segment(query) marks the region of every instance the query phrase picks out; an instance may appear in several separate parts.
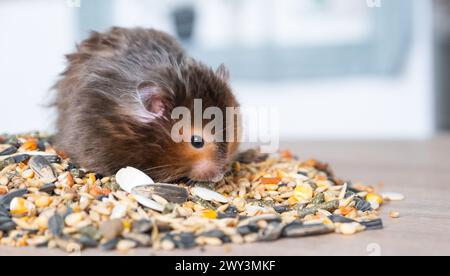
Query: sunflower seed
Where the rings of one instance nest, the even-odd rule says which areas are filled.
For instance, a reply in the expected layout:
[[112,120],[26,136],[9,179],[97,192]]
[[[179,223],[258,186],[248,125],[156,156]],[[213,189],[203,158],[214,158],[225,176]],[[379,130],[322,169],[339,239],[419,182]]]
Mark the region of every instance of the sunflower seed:
[[101,233],[98,231],[96,227],[90,226],[86,226],[88,227],[81,228],[79,231],[80,234],[84,236],[86,236],[93,240],[100,240],[102,237]]
[[276,212],[280,214],[283,213],[288,212],[290,209],[288,205],[278,205],[273,207]]
[[281,217],[279,215],[275,214],[269,214],[265,215],[262,215],[254,217],[251,217],[247,219],[243,220],[239,223],[239,225],[243,225],[248,224],[257,223],[260,221],[265,221],[269,223],[274,222],[278,223],[282,221]]
[[18,149],[16,147],[12,146],[9,146],[5,147],[0,147],[0,156],[11,155],[17,152]]
[[375,219],[377,220],[373,220],[365,222],[361,222],[359,223],[366,227],[366,230],[380,230],[384,228],[383,223],[381,219]]
[[84,235],[80,237],[78,241],[83,247],[88,248],[97,248],[98,246],[98,242],[90,237],[88,236],[84,236]]
[[303,209],[299,210],[298,213],[298,214],[300,218],[304,218],[306,216],[315,214],[319,210],[325,210],[330,212],[334,212],[339,206],[339,200],[334,200],[329,202],[316,205],[316,206]]
[[217,213],[217,219],[223,219],[236,218],[237,216],[237,214],[235,214],[229,213],[231,214],[223,213],[219,213],[221,212]]
[[154,194],[163,198],[172,203],[182,204],[182,203],[186,202],[189,196],[188,191],[184,188],[175,185],[169,184],[162,184],[159,183],[155,184],[135,187],[132,189],[132,193],[135,194],[147,197],[148,198],[152,198]]
[[68,171],[72,174],[72,176],[75,178],[81,178],[85,177],[86,173],[85,171],[76,169],[72,169]]
[[46,194],[52,195],[54,191],[56,188],[56,184],[54,183],[50,183],[43,185],[39,190],[39,192],[48,193]]
[[193,248],[196,246],[195,239],[195,235],[191,233],[182,233],[178,235],[175,235],[172,239],[174,242],[177,248],[184,249],[188,249]]
[[202,237],[208,237],[217,238],[225,242],[225,241],[229,241],[229,238],[220,230],[213,230],[211,231],[205,232],[199,235]]
[[3,231],[8,232],[15,229],[16,224],[14,222],[10,217],[6,216],[0,216],[0,231]]
[[256,233],[260,230],[259,226],[255,223],[249,223],[251,224],[244,225],[237,228],[237,232],[241,235],[247,235],[252,233]]
[[16,229],[16,225],[11,219],[10,221],[6,221],[2,223],[0,223],[0,231],[3,232],[8,232],[12,231]]
[[43,155],[44,158],[50,163],[58,164],[62,161],[60,157],[55,155]]
[[153,227],[153,225],[151,221],[145,220],[141,220],[133,222],[132,227],[132,232],[140,234],[149,233],[152,231]]
[[43,180],[44,180],[49,183],[57,180],[54,169],[53,168],[50,162],[45,158],[43,156],[37,155],[38,156],[34,156],[30,159],[29,164],[30,168]]
[[271,241],[278,240],[281,236],[285,227],[286,226],[280,223],[270,223],[266,228],[259,232],[259,239],[262,241]]
[[38,143],[38,150],[42,152],[45,152],[46,148],[45,142],[46,144],[46,142],[42,140],[39,140]]
[[333,215],[328,217],[333,223],[351,223],[355,222],[354,220],[341,216],[337,215]]
[[197,196],[193,196],[191,200],[195,203],[203,207],[204,209],[208,209],[213,210],[216,208],[213,204],[208,201],[201,198]]
[[6,217],[0,216],[0,224],[7,222],[13,221],[12,220],[10,217]]
[[6,208],[5,208],[0,205],[0,217],[9,217],[11,216],[9,212],[8,212]]
[[265,161],[270,156],[267,154],[261,154],[259,151],[252,149],[241,153],[237,156],[236,160],[243,164],[260,163]]
[[363,199],[359,197],[355,197],[354,200],[355,204],[355,208],[363,212],[370,211],[372,210],[372,205],[370,203]]
[[303,223],[297,222],[293,222],[285,227],[282,235],[285,237],[302,237],[320,235],[326,234],[330,233],[334,231],[334,229],[330,227],[323,224],[316,224],[304,225]]
[[56,237],[62,237],[63,233],[64,225],[64,221],[63,217],[58,214],[56,214],[50,218],[48,222],[48,226],[51,233]]
[[12,164],[16,164],[27,161],[31,156],[27,154],[18,154],[16,155],[8,156],[4,156],[1,158],[0,159],[3,159],[2,164],[3,162],[3,166],[11,165]]
[[21,189],[8,193],[7,195],[0,197],[0,207],[2,207],[7,210],[8,210],[12,200],[15,198],[19,198],[25,196],[28,192],[28,190],[26,189]]
[[120,238],[115,238],[113,239],[108,241],[100,245],[100,249],[104,251],[109,251],[114,250],[116,249],[118,244],[121,240]]

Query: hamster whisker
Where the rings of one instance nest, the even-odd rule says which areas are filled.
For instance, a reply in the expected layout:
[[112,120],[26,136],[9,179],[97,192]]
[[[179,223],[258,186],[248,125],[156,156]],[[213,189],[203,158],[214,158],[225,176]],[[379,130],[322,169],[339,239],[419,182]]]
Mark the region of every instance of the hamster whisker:
[[183,171],[179,170],[179,171],[172,172],[167,172],[161,175],[163,176],[159,177],[162,179],[162,182],[168,182],[175,181],[182,178],[183,176]]
[[169,165],[165,165],[153,167],[145,169],[144,168],[144,173],[145,171],[149,171],[151,170],[163,168],[175,166],[180,164],[167,164]]

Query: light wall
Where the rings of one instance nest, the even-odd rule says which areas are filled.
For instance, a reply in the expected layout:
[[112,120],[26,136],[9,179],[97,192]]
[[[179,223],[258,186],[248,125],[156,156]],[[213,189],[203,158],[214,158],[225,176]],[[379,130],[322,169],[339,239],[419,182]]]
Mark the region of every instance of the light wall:
[[0,7],[0,132],[17,133],[35,130],[50,130],[54,119],[47,106],[51,101],[50,89],[56,81],[58,74],[64,70],[64,55],[74,49],[74,22],[73,9],[67,6],[65,1],[45,0],[34,0],[30,1],[20,0],[0,0]]
[[[270,106],[278,106],[280,111],[280,130],[282,139],[312,138],[313,139],[421,139],[429,137],[435,133],[434,95],[432,49],[432,29],[430,17],[426,16],[429,5],[425,4],[418,7],[415,11],[421,13],[415,17],[421,20],[415,20],[415,30],[412,48],[404,72],[398,77],[392,78],[362,77],[268,84],[239,82],[234,84],[235,90],[243,105]],[[417,2],[426,3],[420,0]]]

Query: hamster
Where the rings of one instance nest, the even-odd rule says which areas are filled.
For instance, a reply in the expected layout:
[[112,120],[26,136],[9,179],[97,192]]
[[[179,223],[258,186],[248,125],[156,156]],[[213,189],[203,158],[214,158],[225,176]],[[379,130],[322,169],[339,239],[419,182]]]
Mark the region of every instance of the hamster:
[[[202,130],[194,130],[201,134],[192,136],[189,142],[178,143],[171,139],[171,130],[176,121],[171,118],[171,112],[176,107],[188,107],[193,115],[194,99],[203,99],[203,110],[209,107],[217,107],[225,113],[227,107],[240,107],[230,87],[228,70],[222,64],[216,71],[188,56],[178,42],[168,34],[152,29],[135,28],[131,29],[115,27],[105,33],[93,32],[89,38],[77,46],[77,52],[67,55],[68,66],[55,86],[56,94],[55,104],[57,111],[57,132],[55,136],[55,144],[57,149],[69,156],[74,163],[88,170],[105,175],[115,174],[121,168],[131,166],[141,170],[158,182],[169,182],[184,178],[197,182],[216,182],[222,179],[239,146],[237,139],[230,142],[206,142],[202,134]],[[233,127],[236,132],[240,126],[237,124]],[[223,132],[229,131],[225,126]]]

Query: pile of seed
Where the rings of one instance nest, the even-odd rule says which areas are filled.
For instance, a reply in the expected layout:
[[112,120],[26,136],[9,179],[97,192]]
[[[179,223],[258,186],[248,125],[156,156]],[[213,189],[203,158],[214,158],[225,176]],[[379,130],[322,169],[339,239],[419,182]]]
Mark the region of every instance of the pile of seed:
[[77,167],[61,153],[57,154],[48,137],[36,133],[22,136],[0,136],[0,246],[29,246],[59,248],[72,253],[87,248],[127,251],[139,247],[150,247],[167,250],[209,245],[217,246],[229,243],[237,244],[276,240],[285,237],[290,238],[332,233],[351,234],[366,230],[380,229],[384,226],[378,216],[377,210],[383,202],[383,197],[374,193],[372,187],[357,185],[337,179],[326,165],[313,160],[301,162],[288,151],[272,156],[263,155],[254,150],[242,153],[234,164],[232,171],[220,183],[189,186],[182,183],[172,187],[186,191],[186,197],[172,200],[171,189],[162,189],[158,192],[145,194],[164,209],[157,211],[139,204],[135,195],[123,191],[113,176],[104,176],[89,172]]

